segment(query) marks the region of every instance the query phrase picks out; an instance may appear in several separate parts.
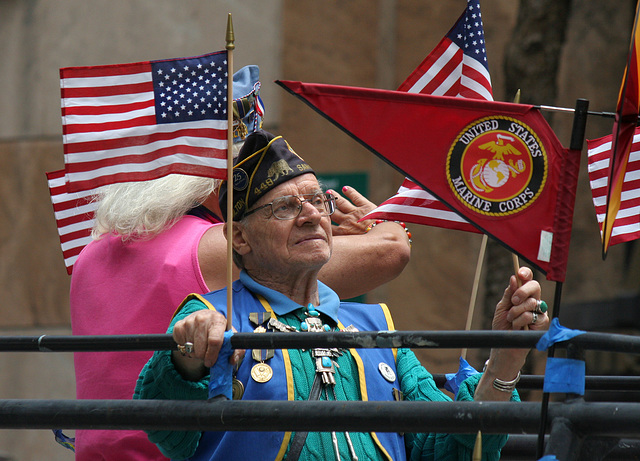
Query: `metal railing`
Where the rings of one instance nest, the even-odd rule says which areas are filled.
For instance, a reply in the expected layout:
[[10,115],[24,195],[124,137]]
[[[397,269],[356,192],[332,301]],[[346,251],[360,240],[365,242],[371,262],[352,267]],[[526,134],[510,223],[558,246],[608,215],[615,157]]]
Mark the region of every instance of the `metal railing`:
[[[503,459],[535,459],[534,436],[522,436],[536,433],[540,427],[541,402],[399,402],[213,401],[41,400],[0,400],[0,428],[27,429],[104,429],[254,431],[268,430],[273,431],[370,431],[476,433],[507,433],[516,435],[503,449]],[[640,444],[634,440],[640,438],[640,403],[587,402],[572,395],[567,401],[548,403],[545,453],[554,453],[559,461],[613,459],[617,456],[640,456]],[[351,348],[381,348],[396,347],[419,348],[533,348],[544,333],[529,331],[376,331],[291,334],[279,333],[237,333],[231,337],[231,347],[246,349],[282,349],[324,347]],[[0,337],[0,352],[62,352],[156,350],[175,350],[177,345],[169,335],[91,336]],[[640,338],[626,335],[587,332],[555,346],[570,348],[574,351],[597,350],[639,354]],[[639,390],[639,377],[586,376],[585,389],[614,390]],[[541,388],[543,376],[523,376],[519,388]],[[435,378],[443,384],[445,378],[441,375]]]

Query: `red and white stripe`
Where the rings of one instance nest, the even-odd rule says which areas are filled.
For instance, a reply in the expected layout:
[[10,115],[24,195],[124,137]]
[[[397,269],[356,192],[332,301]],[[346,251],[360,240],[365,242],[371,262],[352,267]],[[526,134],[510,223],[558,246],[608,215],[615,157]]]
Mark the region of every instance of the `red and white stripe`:
[[80,252],[92,240],[90,236],[94,221],[94,214],[98,203],[92,200],[93,191],[86,191],[78,193],[68,193],[65,184],[65,170],[58,170],[47,174],[49,189],[65,264],[68,274],[72,273],[73,266]]
[[[620,204],[620,208],[615,218],[609,245],[613,245],[630,241],[640,237],[640,129],[636,128],[622,188]],[[601,234],[606,211],[607,189],[609,170],[612,152],[612,134],[595,140],[588,140],[588,172],[593,201]]]
[[465,53],[453,42],[445,38],[430,54],[428,58],[421,64],[399,89],[407,92],[429,94],[439,96],[463,97],[476,99],[493,100],[492,92],[491,79],[488,71],[480,62]]
[[470,232],[481,233],[480,231],[419,186],[406,178],[396,194],[367,215],[365,219],[382,219],[407,222],[438,227],[443,227]]

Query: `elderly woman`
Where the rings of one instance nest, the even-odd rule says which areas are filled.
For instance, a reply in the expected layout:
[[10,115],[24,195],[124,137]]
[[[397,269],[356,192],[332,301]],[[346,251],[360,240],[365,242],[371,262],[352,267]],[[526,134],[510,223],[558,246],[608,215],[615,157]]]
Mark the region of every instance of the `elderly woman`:
[[[285,140],[259,130],[247,138],[234,167],[234,210],[226,210],[226,183],[221,187],[220,200],[223,215],[234,219],[232,242],[236,264],[242,268],[239,280],[233,284],[233,326],[239,331],[330,331],[347,329],[365,331],[394,330],[390,314],[385,305],[369,305],[341,302],[335,292],[318,280],[318,274],[330,258],[332,251],[331,215],[334,210],[334,197],[323,192],[311,167],[293,151]],[[241,360],[237,350],[229,361],[239,365],[234,376],[234,398],[253,400],[393,400],[394,389],[401,390],[405,400],[445,401],[450,399],[437,388],[432,377],[409,349],[373,349],[351,350],[312,349],[308,350],[254,350]],[[406,459],[451,460],[470,459],[475,437],[462,434],[335,433],[227,432],[186,432],[154,431],[148,436],[166,455],[176,459],[314,459]],[[134,398],[205,399],[208,395],[209,368],[216,363],[225,331],[226,293],[225,289],[202,296],[189,296],[179,309],[169,329],[182,352],[157,351],[141,373]],[[458,391],[457,400],[518,400],[515,385],[529,351],[518,349],[493,349],[484,372],[467,378]],[[495,312],[493,329],[510,330],[548,328],[547,314],[535,312],[541,289],[529,269],[521,268],[511,280]],[[505,435],[487,435],[483,441],[483,459],[497,459],[506,439]]]

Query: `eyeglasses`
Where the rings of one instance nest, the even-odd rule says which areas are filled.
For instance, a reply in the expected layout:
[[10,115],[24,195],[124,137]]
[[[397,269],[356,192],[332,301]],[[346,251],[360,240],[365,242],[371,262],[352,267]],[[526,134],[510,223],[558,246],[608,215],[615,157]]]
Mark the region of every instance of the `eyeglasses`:
[[320,193],[312,194],[294,195],[282,196],[269,203],[249,211],[245,213],[245,217],[257,211],[267,207],[271,207],[272,216],[280,220],[286,220],[293,219],[299,216],[301,212],[304,203],[307,202],[314,206],[320,212],[322,216],[328,216],[333,214],[335,210],[335,197],[327,193],[322,192]]

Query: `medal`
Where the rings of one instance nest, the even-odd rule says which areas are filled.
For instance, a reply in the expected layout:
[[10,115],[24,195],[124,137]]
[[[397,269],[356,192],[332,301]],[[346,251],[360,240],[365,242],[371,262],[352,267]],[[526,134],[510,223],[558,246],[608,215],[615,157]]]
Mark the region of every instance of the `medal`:
[[266,383],[271,379],[273,375],[273,371],[269,365],[265,363],[261,362],[254,365],[251,370],[251,375],[254,380],[259,383]]
[[272,316],[270,312],[252,312],[254,313],[249,313],[249,319],[254,325],[259,326],[266,323]]
[[[269,365],[264,362],[274,356],[274,349],[254,349],[252,352],[252,357],[257,363],[251,368],[251,376],[256,383],[266,383],[273,377],[273,371]],[[249,313],[249,319],[256,327],[253,333],[263,333],[268,330],[262,325],[267,323],[272,317],[270,312],[261,312],[257,313]]]
[[242,382],[236,378],[234,378],[232,382],[232,396],[233,400],[241,400],[243,396],[244,392],[244,386]]

